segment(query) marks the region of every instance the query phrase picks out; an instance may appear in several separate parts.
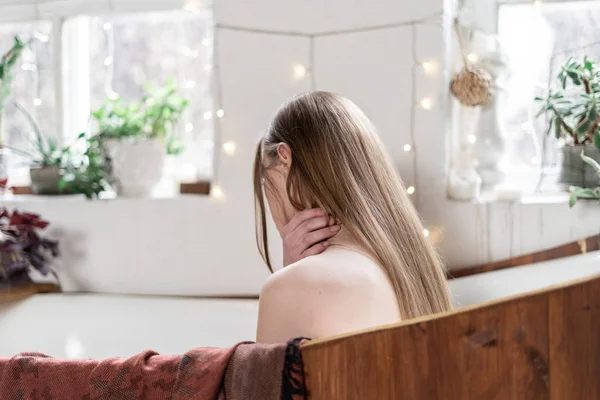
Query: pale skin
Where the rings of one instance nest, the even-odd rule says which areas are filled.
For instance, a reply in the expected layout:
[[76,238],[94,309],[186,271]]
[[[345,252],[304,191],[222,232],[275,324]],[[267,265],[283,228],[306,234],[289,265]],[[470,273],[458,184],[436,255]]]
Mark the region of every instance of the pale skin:
[[272,275],[264,285],[260,295],[257,342],[284,342],[295,337],[320,338],[401,321],[400,313],[395,293],[385,272],[365,251],[355,244],[342,226],[336,223],[334,218],[317,209],[311,209],[298,213],[287,199],[285,186],[292,160],[291,151],[285,143],[278,146],[278,160],[266,171],[274,187],[265,191],[273,219],[282,238],[284,250],[284,267]]

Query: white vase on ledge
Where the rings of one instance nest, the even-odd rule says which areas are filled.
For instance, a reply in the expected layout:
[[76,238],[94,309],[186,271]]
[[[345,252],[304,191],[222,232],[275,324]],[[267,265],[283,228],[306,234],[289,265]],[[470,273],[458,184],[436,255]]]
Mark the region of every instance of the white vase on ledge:
[[154,138],[146,139],[127,139],[109,139],[106,143],[106,147],[108,154],[111,159],[111,174],[114,181],[116,191],[119,196],[128,197],[147,197],[151,196],[153,189],[160,181],[164,168],[165,163],[166,151],[162,140]]

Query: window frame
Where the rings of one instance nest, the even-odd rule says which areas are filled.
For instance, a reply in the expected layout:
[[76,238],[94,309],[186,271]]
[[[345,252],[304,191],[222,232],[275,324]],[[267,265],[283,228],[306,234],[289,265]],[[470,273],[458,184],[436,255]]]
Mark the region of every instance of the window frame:
[[[200,11],[210,10],[212,22],[209,31],[209,36],[213,42],[212,46],[213,68],[216,67],[216,61],[214,9],[212,1],[202,3],[200,8],[188,9],[186,4],[190,1],[178,1],[170,3],[158,0],[144,6],[127,6],[106,10],[93,11],[88,13],[75,13],[62,16],[52,15],[19,16],[0,20],[0,24],[23,23],[35,23],[39,21],[45,21],[51,23],[53,38],[53,82],[56,111],[55,135],[59,145],[65,145],[77,137],[79,133],[88,130],[91,110],[90,81],[89,69],[90,61],[85,52],[80,52],[82,41],[89,40],[89,34],[84,29],[70,26],[74,20],[81,18],[83,20],[94,17],[103,17],[110,18],[114,16],[150,12],[174,12],[181,11],[194,13]],[[217,170],[219,133],[218,118],[212,118],[213,146],[211,164],[211,175],[205,178],[213,180]],[[210,88],[211,98],[210,103],[213,111],[220,108],[219,101],[217,97],[217,74],[215,70],[209,77],[208,84]],[[77,68],[70,69],[70,65],[77,65]]]

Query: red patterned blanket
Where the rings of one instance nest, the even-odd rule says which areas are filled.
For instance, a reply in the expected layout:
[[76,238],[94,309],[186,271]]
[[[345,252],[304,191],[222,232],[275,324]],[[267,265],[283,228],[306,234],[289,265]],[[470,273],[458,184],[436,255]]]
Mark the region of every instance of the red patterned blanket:
[[240,400],[244,399],[271,400],[300,400],[305,398],[301,358],[299,348],[301,340],[297,339],[284,344],[271,345],[247,343],[241,343],[229,349],[209,348],[198,348],[179,356],[166,356],[148,351],[126,359],[115,358],[103,360],[59,360],[37,353],[24,353],[9,359],[0,359],[0,400],[134,400],[138,399],[155,400],[167,399],[172,400],[186,399],[203,400]]

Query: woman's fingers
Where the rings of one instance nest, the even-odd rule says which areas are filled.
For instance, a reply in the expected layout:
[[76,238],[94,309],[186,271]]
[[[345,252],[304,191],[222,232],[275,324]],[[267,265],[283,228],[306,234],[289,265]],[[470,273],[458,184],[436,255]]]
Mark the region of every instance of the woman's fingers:
[[292,234],[302,236],[307,233],[324,228],[335,223],[335,219],[331,216],[325,215],[326,216],[321,216],[308,219],[301,223]]
[[302,253],[301,257],[304,258],[322,253],[330,244],[330,242],[326,241],[324,242],[318,243],[309,248]]
[[304,251],[315,244],[326,240],[336,235],[340,231],[341,227],[340,225],[334,225],[332,226],[328,226],[324,228],[304,234],[301,240],[302,245]]
[[302,223],[313,218],[322,217],[327,215],[323,210],[318,208],[308,209],[297,213],[284,228],[287,233],[291,233],[295,231]]

